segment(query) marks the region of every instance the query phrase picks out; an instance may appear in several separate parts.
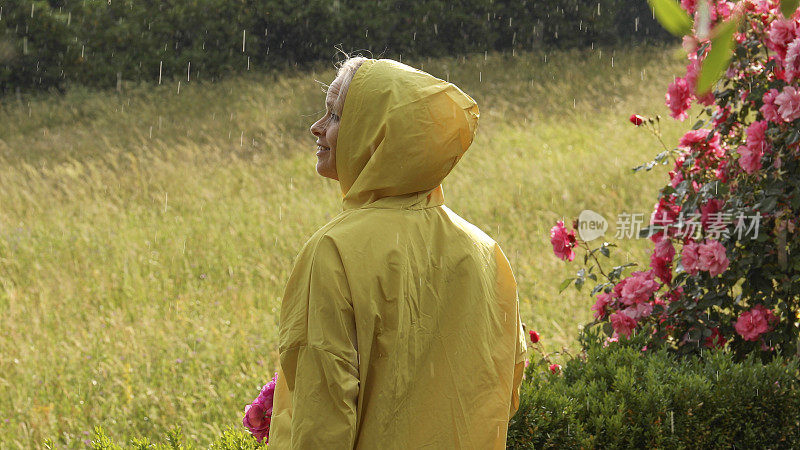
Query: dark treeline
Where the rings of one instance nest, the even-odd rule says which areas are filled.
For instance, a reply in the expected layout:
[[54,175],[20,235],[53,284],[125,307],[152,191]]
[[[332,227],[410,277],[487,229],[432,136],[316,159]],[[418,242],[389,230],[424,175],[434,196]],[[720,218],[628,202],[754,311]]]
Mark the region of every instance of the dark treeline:
[[346,51],[369,50],[376,57],[457,55],[494,50],[521,50],[663,41],[671,38],[654,19],[645,0],[383,0],[377,1],[343,0],[0,0],[0,91],[62,89],[71,82],[96,87],[112,87],[122,80],[154,82],[180,77],[186,80],[211,79],[240,71],[291,66],[333,58],[338,46]]

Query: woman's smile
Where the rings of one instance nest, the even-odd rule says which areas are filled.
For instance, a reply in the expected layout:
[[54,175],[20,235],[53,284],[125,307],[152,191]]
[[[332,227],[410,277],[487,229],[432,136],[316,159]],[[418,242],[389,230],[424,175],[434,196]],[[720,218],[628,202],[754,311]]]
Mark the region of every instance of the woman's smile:
[[331,148],[319,145],[318,144],[316,154],[317,156],[321,156],[326,154],[331,150],[329,149]]

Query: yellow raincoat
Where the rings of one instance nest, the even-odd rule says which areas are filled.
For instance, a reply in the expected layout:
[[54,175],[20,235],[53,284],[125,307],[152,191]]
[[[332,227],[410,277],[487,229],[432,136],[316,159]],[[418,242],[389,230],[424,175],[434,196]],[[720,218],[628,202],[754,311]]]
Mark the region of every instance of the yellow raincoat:
[[515,280],[507,258],[494,240],[445,206],[441,183],[473,141],[479,114],[474,100],[452,84],[396,61],[367,59],[356,72],[345,99],[338,138],[336,165],[343,196],[343,211],[309,238],[296,258],[282,301],[279,324],[280,358],[268,447],[275,449],[505,449],[508,421],[517,410],[527,345],[521,322]]

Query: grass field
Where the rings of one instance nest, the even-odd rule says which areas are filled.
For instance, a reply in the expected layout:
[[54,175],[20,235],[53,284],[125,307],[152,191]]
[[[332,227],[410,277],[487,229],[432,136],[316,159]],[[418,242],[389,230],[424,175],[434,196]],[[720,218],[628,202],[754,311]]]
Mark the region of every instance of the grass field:
[[[329,63],[311,71],[277,74],[247,74],[213,84],[166,83],[160,86],[128,87],[122,93],[73,90],[64,95],[0,99],[0,420],[0,448],[39,447],[47,436],[67,447],[82,448],[94,424],[101,424],[118,443],[131,436],[158,436],[172,424],[181,425],[187,437],[203,446],[230,424],[240,424],[244,407],[272,375],[277,363],[276,314],[293,259],[307,237],[341,210],[338,184],[315,174],[314,138],[307,130],[323,108],[324,94],[315,79],[329,84],[335,74]],[[578,326],[591,320],[589,291],[557,293],[560,282],[579,268],[552,255],[548,232],[557,219],[572,220],[583,208],[598,211],[611,221],[610,237],[619,212],[650,213],[667,168],[633,174],[630,169],[661,151],[655,137],[627,122],[629,114],[661,115],[665,141],[671,147],[694,120],[679,123],[668,118],[663,96],[668,84],[685,67],[675,48],[612,49],[515,54],[477,54],[466,58],[403,60],[455,83],[477,100],[481,113],[476,141],[444,184],[445,204],[495,238],[509,257],[519,284],[523,321],[540,333],[546,351],[576,350]],[[624,240],[616,260],[646,261],[644,240]]]

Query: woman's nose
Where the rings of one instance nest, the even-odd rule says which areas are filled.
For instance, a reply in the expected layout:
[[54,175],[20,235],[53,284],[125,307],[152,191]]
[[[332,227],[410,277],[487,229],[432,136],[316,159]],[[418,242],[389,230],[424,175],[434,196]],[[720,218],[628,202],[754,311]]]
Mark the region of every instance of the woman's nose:
[[319,121],[316,121],[310,128],[310,130],[313,135],[319,137],[323,134],[320,126],[319,125]]

